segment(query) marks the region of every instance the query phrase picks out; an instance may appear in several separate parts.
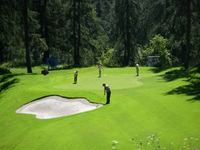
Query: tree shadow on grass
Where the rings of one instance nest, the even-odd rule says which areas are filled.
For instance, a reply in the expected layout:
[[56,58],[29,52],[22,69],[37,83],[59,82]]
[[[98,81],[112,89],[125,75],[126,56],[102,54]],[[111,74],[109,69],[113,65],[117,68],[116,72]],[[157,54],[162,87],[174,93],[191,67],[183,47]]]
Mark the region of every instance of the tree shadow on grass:
[[10,88],[14,86],[14,84],[18,83],[19,81],[19,79],[15,77],[18,77],[16,76],[31,75],[42,75],[40,74],[34,73],[28,74],[24,73],[21,73],[17,74],[6,74],[0,75],[0,94],[4,92]]
[[0,79],[0,94],[4,91],[9,89],[10,88],[16,83],[18,83],[19,80],[15,78],[15,75],[10,74],[8,75],[3,75]]
[[151,67],[148,69],[154,73],[159,73],[166,70],[171,69],[167,67]]
[[175,69],[168,72],[165,72],[164,76],[163,74],[163,78],[168,82],[173,81],[180,78],[188,78],[188,80],[191,76],[190,77],[190,72],[186,71],[184,71],[186,70],[182,68],[180,69]]
[[166,93],[168,95],[181,94],[185,94],[189,96],[194,96],[193,98],[188,100],[189,101],[195,102],[196,101],[200,101],[200,81],[195,81],[197,82],[190,82],[190,84],[188,85],[184,85],[174,89]]
[[173,81],[177,79],[183,78],[187,79],[185,81],[189,83],[188,85],[184,85],[171,90],[172,91],[167,92],[166,95],[183,94],[185,94],[189,96],[194,96],[193,98],[188,100],[189,101],[195,102],[196,101],[200,101],[200,77],[194,76],[194,73],[190,71],[186,71],[186,70],[182,68],[180,69],[176,69],[169,72],[166,72],[163,76],[162,74],[163,78],[164,79],[168,82],[169,82]]

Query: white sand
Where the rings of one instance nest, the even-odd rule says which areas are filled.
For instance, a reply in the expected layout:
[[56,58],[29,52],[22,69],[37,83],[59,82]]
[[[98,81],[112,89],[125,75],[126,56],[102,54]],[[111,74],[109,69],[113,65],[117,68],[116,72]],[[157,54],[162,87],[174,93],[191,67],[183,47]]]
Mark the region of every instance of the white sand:
[[21,107],[17,110],[16,109],[16,113],[31,114],[36,115],[36,118],[41,119],[47,119],[61,117],[84,112],[99,108],[99,107],[103,106],[102,104],[92,103],[91,103],[86,99],[82,98],[72,99],[63,98],[58,96],[50,96],[37,100],[33,101]]

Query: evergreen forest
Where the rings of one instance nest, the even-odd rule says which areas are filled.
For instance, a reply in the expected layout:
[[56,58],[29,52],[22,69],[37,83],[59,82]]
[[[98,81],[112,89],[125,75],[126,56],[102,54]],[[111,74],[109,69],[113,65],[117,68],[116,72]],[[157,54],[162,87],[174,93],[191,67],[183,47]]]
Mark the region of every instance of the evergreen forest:
[[136,61],[142,66],[146,66],[148,56],[160,56],[161,66],[167,67],[170,66],[181,66],[187,69],[190,65],[200,67],[200,1],[198,0],[119,0],[0,0],[0,64],[9,67],[26,66],[28,74],[32,72],[31,67],[47,63],[46,59],[52,56],[58,58],[58,63],[68,66],[90,66],[102,63],[107,66],[115,67],[124,66],[133,66]]

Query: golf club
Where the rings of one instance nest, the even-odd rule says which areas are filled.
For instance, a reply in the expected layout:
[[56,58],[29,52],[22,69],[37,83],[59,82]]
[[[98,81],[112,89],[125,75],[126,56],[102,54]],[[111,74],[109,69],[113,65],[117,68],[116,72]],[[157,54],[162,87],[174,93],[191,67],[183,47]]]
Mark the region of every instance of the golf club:
[[99,102],[96,107],[98,107],[98,105],[101,101],[105,95],[103,95],[103,96],[99,101]]

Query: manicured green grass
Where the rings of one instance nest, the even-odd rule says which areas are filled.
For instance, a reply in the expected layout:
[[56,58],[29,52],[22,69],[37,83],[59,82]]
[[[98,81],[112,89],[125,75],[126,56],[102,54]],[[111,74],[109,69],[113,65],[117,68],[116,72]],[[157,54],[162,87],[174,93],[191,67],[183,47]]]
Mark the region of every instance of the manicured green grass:
[[[121,68],[104,68],[101,78],[98,78],[98,72],[97,67],[91,67],[87,68],[80,68],[64,70],[56,70],[52,71],[46,76],[40,74],[41,68],[33,68],[33,74],[26,74],[26,69],[11,69],[12,75],[4,75],[0,76],[1,83],[0,100],[0,150],[9,150],[13,149],[18,150],[41,150],[45,149],[52,150],[107,150],[112,149],[112,141],[118,141],[117,149],[126,150],[137,149],[137,146],[133,144],[130,140],[137,135],[140,143],[145,143],[147,137],[156,133],[160,138],[160,145],[169,149],[179,149],[184,146],[185,138],[193,137],[196,143],[199,143],[200,133],[199,127],[200,123],[200,104],[197,98],[193,98],[199,96],[198,91],[195,93],[181,93],[180,87],[186,87],[191,83],[186,81],[186,78],[180,78],[168,80],[172,75],[165,76],[165,72],[171,70],[180,68],[175,68],[163,70],[157,70],[154,68],[140,67],[140,76],[136,76],[135,68],[131,67]],[[36,119],[34,115],[20,114],[14,113],[18,108],[31,101],[45,96],[54,95],[58,95],[66,97],[84,97],[88,99],[92,102],[99,102],[103,94],[103,83],[110,85],[112,91],[111,100],[111,104],[91,111],[69,116],[52,119]],[[79,70],[78,80],[78,84],[73,84],[73,74],[75,70]],[[100,103],[106,103],[105,97]]]

